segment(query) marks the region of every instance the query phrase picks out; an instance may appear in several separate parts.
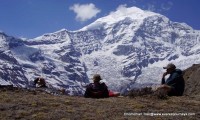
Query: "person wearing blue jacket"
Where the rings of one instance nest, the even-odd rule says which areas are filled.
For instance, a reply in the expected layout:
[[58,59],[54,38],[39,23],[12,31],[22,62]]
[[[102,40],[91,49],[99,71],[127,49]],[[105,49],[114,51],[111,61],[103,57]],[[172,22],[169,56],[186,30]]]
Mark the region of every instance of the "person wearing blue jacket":
[[[183,73],[180,69],[176,69],[176,67],[173,63],[169,63],[166,67],[162,67],[167,70],[165,71],[167,72],[163,73],[162,80],[161,84],[162,84],[160,88],[158,89],[164,89],[167,93],[168,96],[182,96],[184,91],[185,85],[184,79],[183,77]],[[166,80],[165,78],[168,74],[169,76]]]

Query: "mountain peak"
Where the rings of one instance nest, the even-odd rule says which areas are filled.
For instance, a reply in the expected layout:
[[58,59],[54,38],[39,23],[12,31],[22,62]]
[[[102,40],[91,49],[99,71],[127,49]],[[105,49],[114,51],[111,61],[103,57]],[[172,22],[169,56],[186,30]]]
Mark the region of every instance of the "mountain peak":
[[67,36],[68,38],[68,33],[67,35],[68,30],[63,28],[63,29],[60,30],[52,33],[46,33],[41,36],[35,38],[32,40],[50,40],[61,39],[62,40],[66,38]]
[[153,15],[157,14],[149,11],[146,11],[139,8],[135,7],[125,8],[127,7],[121,6],[123,7],[118,7],[118,8],[115,12],[111,12],[110,15],[111,16],[115,18],[126,17],[130,17],[135,19],[139,17],[139,18],[142,17],[151,16],[149,15]]
[[136,7],[132,7],[128,8],[124,6],[119,6],[117,10],[104,17],[98,19],[94,22],[89,25],[84,27],[85,28],[80,29],[80,31],[96,29],[100,28],[106,25],[110,26],[111,25],[123,20],[127,18],[133,19],[134,20],[141,21],[146,18],[150,16],[159,15],[159,14],[149,11],[146,11]]

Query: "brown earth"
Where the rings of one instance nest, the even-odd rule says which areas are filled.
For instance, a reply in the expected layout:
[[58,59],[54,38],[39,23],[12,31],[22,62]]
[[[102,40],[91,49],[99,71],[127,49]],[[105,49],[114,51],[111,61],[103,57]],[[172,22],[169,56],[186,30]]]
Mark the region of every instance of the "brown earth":
[[184,78],[186,83],[185,90],[185,95],[191,95],[189,96],[196,95],[200,95],[200,64],[193,64],[192,66],[184,71]]
[[200,98],[199,79],[200,75],[199,73],[200,69],[200,65],[193,65],[193,66],[185,70],[184,79],[185,77],[186,85],[185,95],[180,97],[168,97],[165,99],[160,99],[155,96],[151,95],[138,96],[133,98],[127,97],[123,97],[100,99],[95,99],[62,95],[57,96],[38,91],[32,91],[18,88],[14,89],[0,89],[0,120],[64,120],[91,120],[95,119],[100,120],[130,120],[136,120],[140,119],[145,120],[183,120],[196,120],[200,119]]

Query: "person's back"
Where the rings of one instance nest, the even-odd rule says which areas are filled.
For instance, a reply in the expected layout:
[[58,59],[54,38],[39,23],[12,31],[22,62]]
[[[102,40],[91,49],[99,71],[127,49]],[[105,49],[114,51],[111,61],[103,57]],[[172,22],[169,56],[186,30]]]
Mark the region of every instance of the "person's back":
[[95,74],[93,77],[93,79],[94,83],[90,83],[90,84],[86,86],[86,90],[84,96],[84,97],[89,98],[105,98],[109,97],[109,94],[108,89],[105,83],[100,83],[101,78],[99,74]]
[[105,83],[91,83],[87,86],[86,91],[84,95],[85,97],[98,98],[104,98],[109,97],[107,86],[106,87]]
[[182,73],[183,72],[179,69],[174,70],[172,73],[171,73],[169,77],[166,81],[165,84],[166,84],[172,87],[172,90],[167,94],[170,96],[182,96],[184,91],[185,85],[184,79]]

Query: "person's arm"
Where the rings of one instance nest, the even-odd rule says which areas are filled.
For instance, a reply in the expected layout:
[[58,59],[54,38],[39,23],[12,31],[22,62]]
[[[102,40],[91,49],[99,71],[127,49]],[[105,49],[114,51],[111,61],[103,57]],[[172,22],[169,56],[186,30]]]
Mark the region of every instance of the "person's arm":
[[165,78],[162,78],[161,84],[163,84],[161,85],[165,84]]
[[163,74],[161,84],[165,84],[165,76],[169,73],[166,72],[164,73]]
[[167,83],[165,83],[171,86],[173,85],[173,87],[176,83],[177,85],[177,79],[175,79],[181,76],[179,74],[175,72],[176,73],[171,74],[169,78],[167,79]]
[[104,83],[103,84],[104,88],[103,92],[103,96],[107,98],[108,96],[109,98],[109,93],[107,85]]
[[92,83],[91,83],[86,86],[86,90],[84,94],[85,99],[86,98],[93,97],[91,96],[92,88]]

